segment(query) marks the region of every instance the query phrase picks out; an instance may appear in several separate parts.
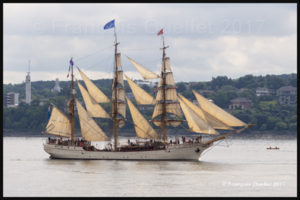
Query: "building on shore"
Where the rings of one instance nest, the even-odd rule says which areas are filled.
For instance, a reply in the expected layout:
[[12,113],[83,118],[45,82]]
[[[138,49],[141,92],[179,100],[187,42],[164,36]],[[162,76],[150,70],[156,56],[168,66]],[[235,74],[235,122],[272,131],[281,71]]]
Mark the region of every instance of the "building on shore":
[[147,81],[145,80],[135,80],[134,82],[140,86],[145,85],[146,85],[152,88],[156,86],[157,86],[158,82]]
[[19,93],[10,92],[5,95],[4,96],[4,105],[8,107],[17,107],[19,104]]
[[57,92],[58,94],[61,90],[61,88],[59,84],[59,80],[60,79],[56,78],[55,85],[53,89],[50,90],[53,92]]
[[268,96],[272,95],[272,90],[264,87],[258,87],[256,90],[256,96]]
[[31,102],[31,85],[30,70],[30,60],[29,63],[29,71],[27,73],[25,81],[25,96],[26,94],[25,102],[26,104],[30,104]]
[[240,97],[238,98],[232,99],[230,102],[229,109],[233,110],[238,109],[243,109],[241,110],[250,109],[252,106],[252,101],[249,99],[244,97]]
[[296,104],[297,94],[297,89],[296,87],[288,86],[282,86],[284,87],[280,87],[276,92],[276,95],[278,99],[279,104],[283,105],[284,104],[289,105]]

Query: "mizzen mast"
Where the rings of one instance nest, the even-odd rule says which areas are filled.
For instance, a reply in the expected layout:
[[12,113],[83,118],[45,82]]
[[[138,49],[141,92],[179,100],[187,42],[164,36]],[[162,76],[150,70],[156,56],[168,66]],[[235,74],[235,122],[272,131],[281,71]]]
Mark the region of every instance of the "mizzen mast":
[[154,111],[152,115],[152,122],[157,126],[161,126],[161,138],[165,143],[167,138],[166,130],[166,126],[171,126],[176,127],[184,120],[178,119],[182,116],[179,103],[177,96],[176,86],[174,80],[172,71],[170,65],[170,59],[166,55],[165,51],[168,46],[165,46],[165,43],[163,35],[163,29],[156,35],[162,35],[163,43],[163,47],[161,48],[163,52],[162,59],[162,63],[160,80],[158,86],[158,90],[155,103]]

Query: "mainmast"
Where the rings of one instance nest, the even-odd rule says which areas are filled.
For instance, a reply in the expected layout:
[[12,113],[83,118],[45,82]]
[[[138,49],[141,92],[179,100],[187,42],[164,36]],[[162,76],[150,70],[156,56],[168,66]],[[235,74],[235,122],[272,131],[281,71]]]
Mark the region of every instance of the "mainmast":
[[166,56],[165,49],[169,47],[170,46],[165,46],[164,36],[162,34],[163,43],[163,47],[161,49],[163,50],[162,61],[162,65],[163,65],[161,73],[162,81],[162,90],[163,94],[162,109],[161,123],[162,133],[162,138],[165,143],[166,139],[166,105],[166,75],[165,56]]
[[[118,48],[117,48],[119,44],[117,41],[117,37],[115,25],[115,21],[113,18],[113,20],[104,25],[104,30],[112,28],[114,28],[114,32],[115,40],[114,44],[115,48],[114,61],[114,74],[112,86],[112,116],[113,124],[114,144],[114,150],[117,151],[118,139],[118,128],[120,124],[121,118],[119,118],[120,112],[120,111],[123,107],[119,104],[125,103],[119,98],[121,93],[122,94],[124,94],[120,91],[117,90],[120,89],[119,85],[121,84],[120,80],[122,77],[120,76],[123,76],[118,69],[118,65],[120,65],[119,61],[118,60],[118,56],[121,57],[118,53]],[[122,114],[125,119],[125,111],[123,108],[124,113]],[[124,96],[123,100],[124,98],[125,100],[125,94]],[[123,83],[122,81],[122,85],[123,87]]]
[[71,117],[71,136],[72,144],[74,144],[74,128],[75,112],[74,106],[75,100],[75,93],[74,82],[73,65],[74,64],[72,60],[72,57],[70,61],[71,73],[71,98],[69,110]]
[[118,74],[117,57],[117,47],[119,43],[117,41],[117,37],[115,29],[114,28],[115,41],[115,45],[114,43],[115,48],[115,52],[114,57],[115,57],[114,66],[114,70],[115,76],[113,82],[114,97],[113,104],[114,109],[113,110],[113,116],[112,114],[113,120],[113,124],[114,142],[114,147],[115,151],[117,150],[118,138],[118,127],[119,121],[117,117],[118,113],[118,102],[117,104],[118,99],[117,96],[118,98],[117,92],[118,92],[117,88],[118,78]]

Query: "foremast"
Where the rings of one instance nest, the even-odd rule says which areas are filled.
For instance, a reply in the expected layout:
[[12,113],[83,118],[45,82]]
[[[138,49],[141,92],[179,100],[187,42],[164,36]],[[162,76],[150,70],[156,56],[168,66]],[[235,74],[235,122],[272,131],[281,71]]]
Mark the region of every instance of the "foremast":
[[74,133],[74,129],[75,113],[75,108],[74,110],[75,102],[75,96],[74,79],[73,68],[73,64],[72,57],[70,61],[71,73],[71,99],[69,107],[69,113],[71,117],[71,140],[73,145],[74,143],[75,137]]

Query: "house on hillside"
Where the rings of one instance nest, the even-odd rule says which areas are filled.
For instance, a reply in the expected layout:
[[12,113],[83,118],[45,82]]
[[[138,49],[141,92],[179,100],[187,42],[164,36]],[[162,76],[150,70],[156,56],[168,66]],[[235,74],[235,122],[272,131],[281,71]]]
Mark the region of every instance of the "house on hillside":
[[241,88],[237,90],[237,93],[241,93],[245,91],[250,91],[250,89],[248,88]]
[[157,86],[158,82],[155,82],[143,80],[135,80],[134,82],[140,86],[145,85],[149,86],[149,87],[153,88]]
[[296,87],[288,86],[283,86],[276,91],[276,95],[278,99],[279,104],[285,104],[289,105],[296,104],[297,93],[297,89]]
[[250,109],[252,106],[252,101],[249,99],[244,97],[240,97],[238,98],[232,99],[230,102],[229,109],[233,110],[238,109],[243,109],[241,110]]
[[270,96],[272,94],[272,90],[264,87],[258,87],[256,90],[256,96]]

